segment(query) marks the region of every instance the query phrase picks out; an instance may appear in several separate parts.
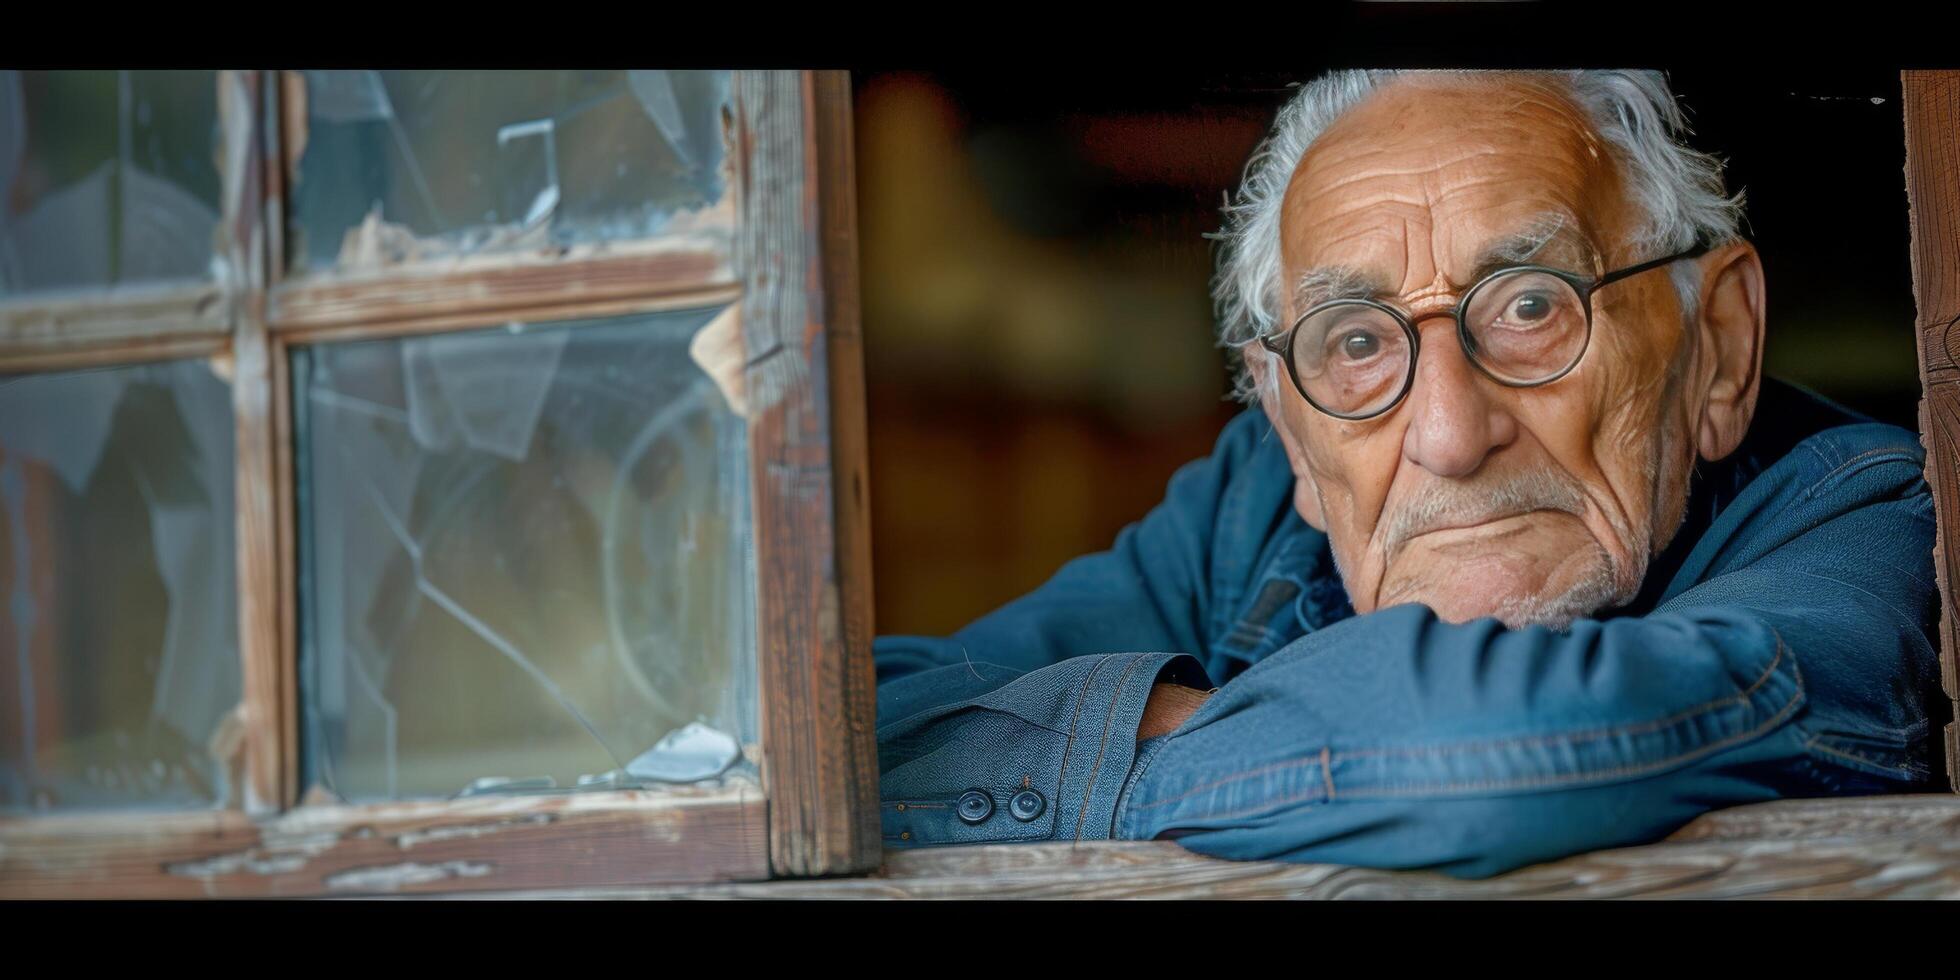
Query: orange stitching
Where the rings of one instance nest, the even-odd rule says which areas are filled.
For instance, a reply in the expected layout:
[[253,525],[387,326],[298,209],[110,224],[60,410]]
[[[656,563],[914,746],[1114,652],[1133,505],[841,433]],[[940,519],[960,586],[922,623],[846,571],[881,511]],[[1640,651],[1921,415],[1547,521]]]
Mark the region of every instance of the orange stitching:
[[1320,755],[1320,761],[1327,797],[1331,802],[1335,797],[1335,790],[1331,774],[1331,751],[1329,746],[1323,746]]

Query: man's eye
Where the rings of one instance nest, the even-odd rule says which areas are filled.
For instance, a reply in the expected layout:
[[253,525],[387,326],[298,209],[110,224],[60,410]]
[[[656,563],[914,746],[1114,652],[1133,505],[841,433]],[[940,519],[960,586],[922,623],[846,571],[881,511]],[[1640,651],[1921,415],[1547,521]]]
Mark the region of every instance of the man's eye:
[[1542,292],[1527,292],[1517,297],[1512,301],[1510,311],[1511,318],[1516,322],[1527,324],[1537,323],[1552,315],[1556,305],[1554,297]]
[[1365,360],[1375,355],[1381,348],[1380,339],[1372,334],[1356,330],[1342,337],[1339,343],[1339,349],[1345,358],[1351,361]]

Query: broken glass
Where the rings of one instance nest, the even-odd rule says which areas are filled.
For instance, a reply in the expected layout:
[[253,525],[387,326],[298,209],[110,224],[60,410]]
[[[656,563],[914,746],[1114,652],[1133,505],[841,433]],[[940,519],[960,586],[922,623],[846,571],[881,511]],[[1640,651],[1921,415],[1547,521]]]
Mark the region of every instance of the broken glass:
[[334,267],[346,271],[439,257],[639,239],[703,236],[708,247],[724,250],[734,214],[727,184],[724,131],[731,79],[729,71],[600,70],[446,71],[326,70],[297,73],[307,123],[288,148],[299,155],[289,191],[289,249],[295,271]]
[[307,783],[348,802],[602,788],[695,781],[754,771],[742,748],[758,740],[745,424],[688,354],[689,341],[717,309],[297,348],[293,354],[299,502],[303,756]]
[[210,805],[232,801],[243,742],[236,712],[241,696],[234,580],[233,431],[230,389],[205,360],[184,360],[95,370],[0,377],[0,812]]
[[0,298],[31,293],[210,279],[220,210],[219,132],[215,71],[30,71],[0,70],[0,283]]

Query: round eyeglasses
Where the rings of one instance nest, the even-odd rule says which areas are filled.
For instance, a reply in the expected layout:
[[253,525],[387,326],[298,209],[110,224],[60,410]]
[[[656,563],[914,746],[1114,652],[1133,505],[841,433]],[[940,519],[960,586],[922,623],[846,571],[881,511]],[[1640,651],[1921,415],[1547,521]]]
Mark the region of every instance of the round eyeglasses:
[[1362,421],[1395,408],[1413,385],[1420,341],[1415,321],[1443,315],[1454,316],[1461,345],[1469,360],[1494,381],[1510,387],[1532,387],[1558,380],[1579,364],[1589,343],[1593,319],[1592,295],[1608,284],[1708,251],[1704,244],[1687,251],[1616,270],[1593,279],[1542,266],[1510,266],[1486,276],[1466,291],[1452,311],[1428,314],[1415,320],[1396,308],[1370,299],[1335,299],[1310,307],[1287,332],[1258,340],[1262,346],[1283,358],[1296,388],[1317,410],[1339,419]]

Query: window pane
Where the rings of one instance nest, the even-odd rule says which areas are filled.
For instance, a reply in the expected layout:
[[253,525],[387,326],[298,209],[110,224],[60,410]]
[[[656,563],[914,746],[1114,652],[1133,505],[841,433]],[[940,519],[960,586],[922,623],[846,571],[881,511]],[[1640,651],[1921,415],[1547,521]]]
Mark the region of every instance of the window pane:
[[728,71],[405,71],[336,70],[301,72],[306,120],[299,169],[290,192],[290,248],[295,268],[366,269],[421,259],[694,234],[724,243],[733,219],[724,170],[724,113],[731,83]]
[[234,794],[228,771],[242,745],[233,712],[241,698],[234,581],[233,430],[229,386],[201,359],[98,370],[0,378],[0,667],[0,809],[11,811],[139,806],[176,807],[217,804]]
[[209,278],[220,211],[216,72],[208,71],[27,71],[0,71],[0,234],[0,298],[26,293]]
[[641,785],[750,771],[735,755],[757,738],[746,439],[742,421],[688,354],[689,341],[715,310],[299,348],[293,355],[299,445],[302,665],[307,781],[350,802],[450,796],[469,790]]

